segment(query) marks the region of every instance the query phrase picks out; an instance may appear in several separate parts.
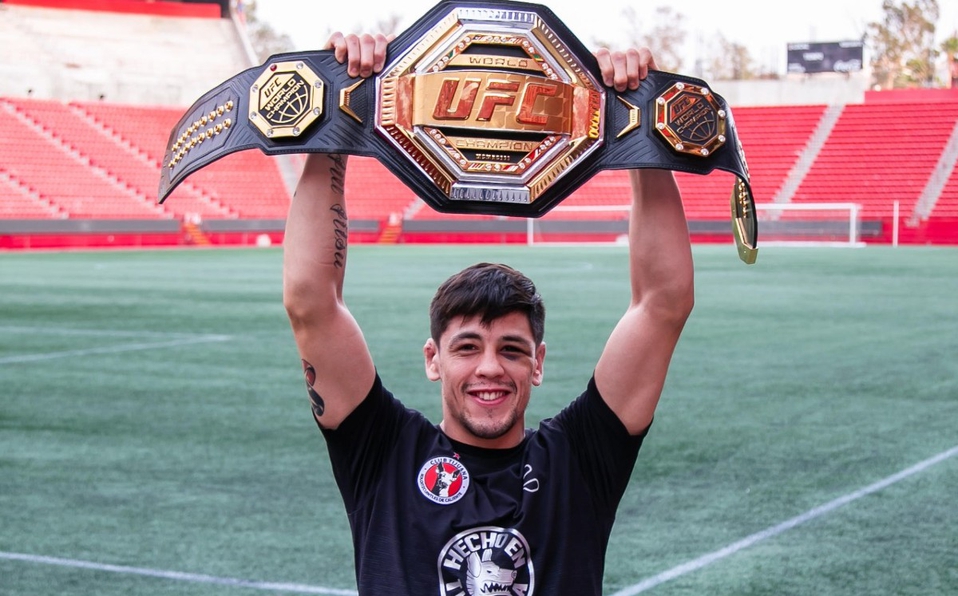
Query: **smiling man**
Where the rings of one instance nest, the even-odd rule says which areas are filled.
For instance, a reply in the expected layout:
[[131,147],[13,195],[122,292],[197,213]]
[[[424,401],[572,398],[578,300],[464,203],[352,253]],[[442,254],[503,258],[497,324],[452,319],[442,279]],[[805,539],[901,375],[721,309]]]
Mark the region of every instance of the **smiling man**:
[[[600,595],[606,550],[615,515],[660,396],[671,357],[693,303],[693,268],[686,220],[672,172],[661,170],[630,170],[633,195],[629,234],[631,302],[610,336],[590,379],[570,391],[571,404],[535,429],[525,429],[525,413],[533,388],[543,382],[546,347],[543,341],[545,308],[533,282],[509,266],[481,263],[454,275],[438,289],[430,307],[430,336],[423,349],[426,376],[440,385],[443,419],[437,426],[404,405],[383,386],[359,326],[343,302],[348,222],[344,190],[346,156],[313,154],[308,159],[287,219],[284,261],[284,300],[302,360],[313,415],[326,439],[335,477],[345,503],[354,540],[357,583],[361,596]],[[386,39],[382,36],[334,34],[328,44],[353,76],[367,77],[384,67]],[[600,51],[596,55],[605,86],[636,89],[655,64],[648,50]]]

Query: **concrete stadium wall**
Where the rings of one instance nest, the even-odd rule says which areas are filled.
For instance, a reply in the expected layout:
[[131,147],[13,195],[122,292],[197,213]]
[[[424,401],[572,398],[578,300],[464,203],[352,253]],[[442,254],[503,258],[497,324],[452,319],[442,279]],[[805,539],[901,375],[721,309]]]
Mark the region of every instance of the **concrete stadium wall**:
[[[188,106],[214,86],[248,67],[249,61],[241,37],[230,19],[219,18],[220,6],[162,2],[131,2],[123,0],[94,2],[52,0],[48,2],[0,2],[0,95],[65,101],[96,101],[145,106]],[[176,18],[162,18],[143,11],[162,8],[187,14]],[[89,10],[90,6],[138,7],[143,10]],[[191,11],[201,10],[205,17],[197,18]],[[146,46],[143,40],[155,40]]]
[[710,86],[732,106],[825,105],[859,104],[864,102],[866,93],[869,89],[869,76],[862,72],[847,74],[824,73],[812,75],[790,75],[778,80],[710,81]]

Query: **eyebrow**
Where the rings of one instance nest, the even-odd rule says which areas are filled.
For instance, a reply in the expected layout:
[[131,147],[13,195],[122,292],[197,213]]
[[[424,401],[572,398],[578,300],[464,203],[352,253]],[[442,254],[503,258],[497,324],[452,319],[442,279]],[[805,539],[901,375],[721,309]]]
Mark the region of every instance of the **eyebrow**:
[[481,339],[480,334],[471,331],[467,331],[458,333],[449,338],[449,343],[452,344],[460,341]]
[[[449,344],[451,345],[461,341],[476,340],[480,340],[483,338],[479,333],[471,331],[464,331],[452,336],[449,340]],[[516,343],[526,345],[530,343],[529,339],[521,335],[513,335],[511,334],[502,336],[497,340],[506,343]]]
[[519,335],[506,335],[501,338],[500,337],[501,341],[509,343],[520,343],[526,345],[530,343],[529,339],[523,336]]

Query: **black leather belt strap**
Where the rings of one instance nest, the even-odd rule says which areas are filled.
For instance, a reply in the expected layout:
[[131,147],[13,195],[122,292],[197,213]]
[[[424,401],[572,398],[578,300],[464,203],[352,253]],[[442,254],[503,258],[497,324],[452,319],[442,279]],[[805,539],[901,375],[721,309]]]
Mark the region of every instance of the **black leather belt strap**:
[[[229,79],[204,95],[188,110],[173,129],[163,161],[159,194],[160,203],[191,173],[231,153],[256,148],[269,155],[297,153],[339,153],[383,158],[391,149],[373,134],[372,117],[375,106],[374,81],[347,77],[346,66],[336,61],[330,50],[273,55],[266,64],[248,69]],[[295,137],[271,139],[260,131],[249,116],[254,111],[251,105],[250,90],[256,80],[270,65],[279,62],[302,62],[319,74],[324,82],[322,117],[303,134]],[[340,91],[360,83],[351,95],[355,100],[349,105],[360,115],[361,123],[338,108],[334,101]]]

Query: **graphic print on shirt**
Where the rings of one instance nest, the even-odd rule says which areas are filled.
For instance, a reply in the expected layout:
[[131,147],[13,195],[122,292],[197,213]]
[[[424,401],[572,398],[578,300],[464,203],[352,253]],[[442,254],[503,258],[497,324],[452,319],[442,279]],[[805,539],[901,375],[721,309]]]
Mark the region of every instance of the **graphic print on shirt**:
[[534,589],[534,573],[529,546],[524,536],[516,530],[492,526],[483,526],[460,532],[445,545],[439,555],[438,566],[441,596],[532,596]]
[[529,477],[533,472],[533,467],[527,463],[524,468],[523,479],[524,481],[523,486],[523,490],[530,493],[538,492],[540,485],[538,478],[534,476],[530,478]]
[[449,457],[436,457],[429,460],[422,466],[418,475],[418,486],[420,491],[425,497],[438,504],[447,505],[456,502],[464,496],[469,486],[469,472],[460,461]]

